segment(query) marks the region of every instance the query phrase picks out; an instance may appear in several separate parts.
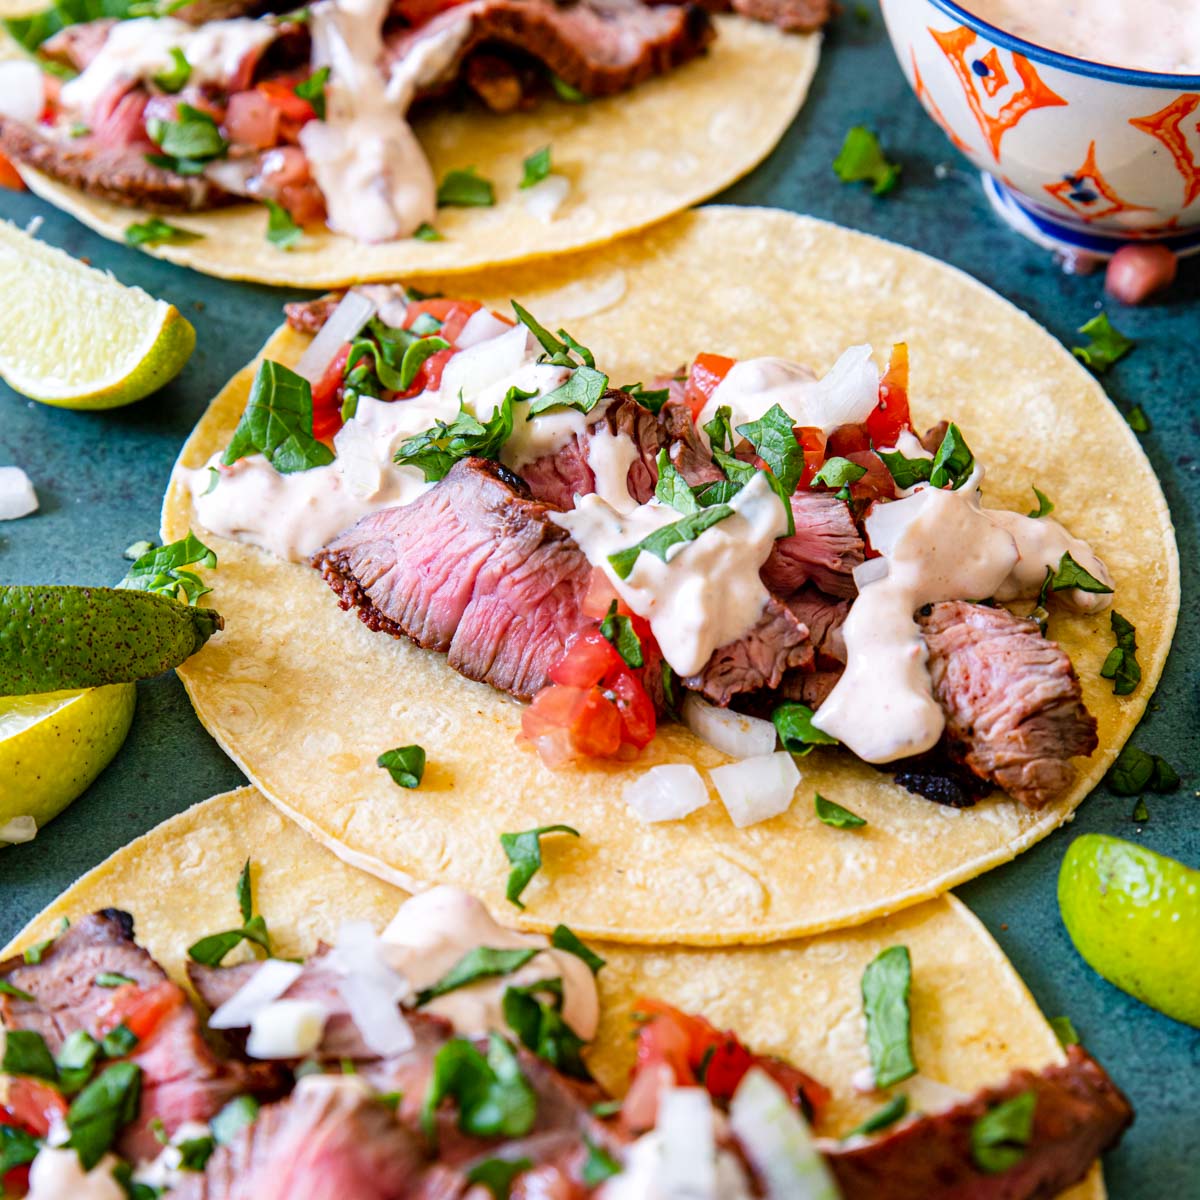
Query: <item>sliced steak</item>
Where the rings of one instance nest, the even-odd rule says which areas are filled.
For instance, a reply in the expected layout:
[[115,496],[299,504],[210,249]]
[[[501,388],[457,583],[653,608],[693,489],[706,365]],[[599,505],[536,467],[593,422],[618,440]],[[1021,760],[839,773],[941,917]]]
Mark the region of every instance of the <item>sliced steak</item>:
[[788,32],[813,32],[820,29],[830,20],[837,7],[836,0],[732,0],[732,10],[739,15],[761,22],[772,24]]
[[287,323],[295,331],[314,335],[319,332],[344,297],[345,292],[334,292],[311,300],[286,303],[284,307]]
[[[1117,1142],[1134,1117],[1130,1105],[1100,1065],[1079,1046],[1071,1046],[1066,1063],[1049,1067],[1039,1073],[1019,1069],[1001,1086],[984,1090],[947,1111],[917,1118],[863,1144],[821,1145],[845,1200],[1050,1200],[1084,1177],[1098,1156]],[[1007,1171],[986,1174],[973,1163],[970,1131],[977,1120],[995,1106],[1030,1089],[1037,1095],[1032,1134],[1024,1157]]]
[[411,505],[383,510],[365,517],[313,557],[313,563],[337,594],[342,608],[356,607],[367,626],[448,653],[451,667],[463,674],[528,700],[546,684],[550,668],[563,656],[569,637],[585,622],[581,609],[591,580],[591,566],[572,538],[549,518],[554,509],[529,497],[520,480],[498,464],[478,458],[458,462],[443,480]]
[[761,706],[767,716],[776,703],[787,701],[802,703],[814,710],[818,709],[832,691],[841,675],[840,671],[819,670],[813,671],[787,671],[774,695],[765,697],[766,703]]
[[[137,1120],[124,1131],[121,1150],[133,1158],[153,1158],[160,1148],[150,1125],[160,1119],[169,1134],[188,1120],[207,1121],[233,1097],[246,1091],[265,1096],[277,1092],[280,1080],[273,1064],[247,1065],[219,1060],[203,1038],[199,1019],[183,993],[133,939],[133,918],[119,910],[109,909],[85,917],[52,942],[36,965],[17,958],[0,965],[0,977],[36,999],[31,1002],[0,994],[0,1022],[7,1029],[28,1029],[40,1033],[55,1054],[72,1031],[82,1029],[98,1039],[120,1023],[126,1000],[153,992],[156,1010],[163,1012],[154,1026],[129,1056],[143,1071],[141,1108]],[[134,982],[121,988],[101,987],[94,982],[100,973],[121,974]]]
[[778,540],[760,573],[765,585],[777,596],[788,596],[810,582],[826,594],[851,599],[857,594],[852,572],[864,559],[864,545],[847,504],[829,493],[798,490],[790,499],[796,529],[793,535]]
[[817,666],[836,672],[846,663],[846,651],[842,628],[850,609],[850,601],[846,599],[836,600],[813,587],[805,587],[785,600],[787,607],[798,620],[808,627],[810,638],[817,656]]
[[927,648],[934,694],[946,715],[946,733],[951,753],[961,757],[976,774],[994,783],[1033,810],[1046,805],[1068,788],[1076,776],[1072,756],[1090,754],[1098,745],[1096,720],[1084,706],[1080,684],[1070,660],[1057,644],[1045,638],[1034,621],[1016,617],[1004,609],[958,601],[935,604],[917,616]]
[[102,18],[97,20],[65,26],[38,47],[38,56],[80,72],[87,68],[106,42],[110,32],[117,22],[115,18]]
[[739,639],[716,650],[701,672],[683,680],[684,686],[703,695],[713,703],[725,708],[735,696],[778,687],[788,670],[812,668],[814,654],[807,627],[783,604],[771,597],[755,626]]

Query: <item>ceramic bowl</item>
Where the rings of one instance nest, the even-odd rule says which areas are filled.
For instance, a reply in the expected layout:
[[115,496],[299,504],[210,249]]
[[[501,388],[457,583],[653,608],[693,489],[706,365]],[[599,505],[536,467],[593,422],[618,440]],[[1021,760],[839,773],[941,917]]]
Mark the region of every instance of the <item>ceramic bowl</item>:
[[896,55],[918,99],[951,140],[984,174],[985,189],[996,210],[1011,224],[1039,243],[1062,251],[1107,256],[1130,241],[1160,240],[1181,254],[1200,251],[1200,76],[1164,75],[1099,64],[1048,50],[991,26],[949,0],[882,0],[883,14]]

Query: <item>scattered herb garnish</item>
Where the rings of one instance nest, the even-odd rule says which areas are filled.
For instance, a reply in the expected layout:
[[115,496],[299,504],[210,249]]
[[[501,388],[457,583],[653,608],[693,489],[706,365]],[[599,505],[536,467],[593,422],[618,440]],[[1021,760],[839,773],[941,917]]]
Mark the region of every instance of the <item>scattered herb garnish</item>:
[[632,384],[624,385],[619,389],[631,397],[640,405],[657,416],[669,397],[669,388],[647,390],[640,381]]
[[844,1138],[873,1134],[892,1125],[907,1114],[909,1105],[907,1095],[897,1094],[859,1125],[846,1134]]
[[325,87],[330,74],[330,67],[322,66],[307,78],[296,85],[294,91],[296,96],[308,102],[313,109],[318,119],[324,121],[326,116],[326,106]]
[[194,605],[198,599],[212,591],[194,571],[183,569],[190,566],[217,567],[216,554],[189,531],[185,538],[161,547],[150,546],[133,563],[126,575],[116,587],[123,589],[147,591],[177,600],[182,590],[186,603]]
[[1135,805],[1131,818],[1134,823],[1140,824],[1144,824],[1148,822],[1150,818],[1150,813],[1143,797],[1139,797]]
[[628,667],[635,669],[644,667],[644,655],[641,641],[629,617],[618,613],[618,601],[614,599],[599,628],[601,633],[617,651]]
[[387,770],[394,782],[403,788],[414,789],[420,785],[426,764],[425,750],[419,745],[414,744],[388,750],[378,756],[376,765]]
[[412,235],[414,239],[430,242],[436,242],[445,240],[444,236],[432,225],[427,222],[423,222],[414,232]]
[[658,477],[655,493],[656,499],[684,515],[690,515],[699,511],[701,507],[692,490],[671,461],[666,447],[659,450],[656,462]]
[[105,1035],[101,1043],[101,1049],[106,1058],[120,1058],[126,1056],[137,1046],[139,1039],[127,1025],[121,1023]]
[[0,1179],[11,1170],[32,1162],[41,1146],[41,1142],[22,1129],[14,1126],[0,1125]]
[[584,1141],[588,1152],[581,1173],[583,1183],[589,1187],[594,1187],[615,1175],[620,1174],[621,1166],[608,1151],[594,1142],[585,1134]]
[[56,1064],[43,1037],[35,1031],[14,1029],[8,1031],[4,1043],[4,1052],[0,1064],[0,1074],[38,1078],[54,1082],[57,1077]]
[[907,458],[899,451],[886,451],[877,449],[876,453],[889,471],[898,489],[907,490],[919,483],[929,481],[933,465],[933,459],[920,457],[912,459]]
[[1078,332],[1088,336],[1090,340],[1086,347],[1071,347],[1072,353],[1096,373],[1103,373],[1132,350],[1136,343],[1124,335],[1112,325],[1106,313],[1102,312],[1079,328]]
[[913,1075],[917,1068],[912,1054],[909,1000],[911,985],[911,959],[907,946],[897,945],[882,952],[868,965],[862,977],[861,986],[866,1022],[869,1055],[877,1088],[889,1087]]
[[588,946],[565,924],[560,924],[552,931],[551,944],[554,948],[562,950],[579,958],[586,963],[595,976],[605,965],[605,960]]
[[604,394],[608,386],[608,376],[586,364],[574,368],[570,376],[557,388],[533,401],[528,410],[527,420],[555,408],[569,408],[586,414],[592,410]]
[[130,0],[56,0],[49,7],[30,16],[4,20],[3,25],[7,32],[27,50],[31,53],[46,40],[67,26],[107,18],[123,19],[133,15]]
[[448,172],[437,189],[437,203],[439,207],[455,206],[464,207],[489,207],[495,205],[495,194],[493,184],[488,180],[478,175],[474,166]]
[[788,496],[794,492],[804,470],[803,452],[795,436],[793,418],[776,403],[758,420],[737,427],[737,432],[750,441],[757,455],[765,462]]
[[526,964],[539,952],[536,948],[522,949],[509,949],[480,946],[468,952],[451,967],[443,977],[430,987],[418,993],[416,1002],[418,1007],[424,1006],[436,998],[483,979],[507,976]]
[[537,1096],[520,1071],[516,1054],[504,1039],[492,1032],[489,1036],[487,1058],[470,1041],[459,1037],[450,1039],[438,1051],[434,1059],[432,1077],[422,1105],[421,1124],[431,1141],[436,1135],[436,1110],[444,1099],[451,1098],[458,1104],[458,1127],[473,1136],[486,1137],[494,1136],[519,1137],[529,1132],[536,1118]]
[[146,124],[147,136],[161,149],[162,154],[146,154],[147,161],[182,175],[200,175],[208,163],[225,155],[229,145],[221,135],[217,124],[212,115],[181,101],[176,107],[176,120],[150,119]]
[[874,195],[881,196],[893,190],[901,172],[901,165],[887,160],[876,134],[864,126],[854,126],[848,131],[841,149],[833,163],[833,170],[842,182],[870,182]]
[[816,815],[822,823],[835,828],[850,829],[864,826],[869,822],[865,819],[838,804],[823,797],[820,793],[816,793],[814,802]]
[[100,1053],[101,1046],[86,1030],[76,1029],[65,1040],[56,1058],[59,1090],[65,1095],[73,1095],[85,1085],[90,1077]]
[[843,457],[837,456],[828,459],[816,473],[810,483],[810,487],[822,486],[837,489],[837,497],[848,502],[851,498],[850,485],[863,477],[867,472],[866,468]]
[[121,973],[108,971],[97,974],[93,981],[96,986],[107,988],[115,988],[136,982],[130,977]]
[[68,128],[68,133],[71,138],[79,138],[89,136],[92,132],[89,126],[81,122],[72,122]]
[[171,68],[152,77],[153,83],[163,92],[174,94],[182,90],[190,78],[192,72],[192,68],[182,50],[177,47],[172,47],[169,52],[172,62]]
[[693,541],[709,528],[733,514],[734,510],[726,504],[717,504],[690,515],[657,530],[634,545],[608,556],[608,560],[619,578],[626,579],[631,573],[640,554],[647,551],[666,563],[669,550],[677,544]]
[[1160,793],[1168,793],[1177,789],[1181,781],[1177,772],[1162,758],[1132,745],[1125,745],[1106,777],[1109,786],[1117,795],[1136,796],[1148,790]]
[[1029,1089],[993,1107],[972,1125],[970,1137],[972,1157],[978,1169],[989,1174],[998,1174],[1009,1170],[1024,1158],[1032,1131],[1037,1099],[1036,1093]]
[[250,1095],[241,1095],[228,1102],[210,1121],[210,1128],[216,1142],[221,1145],[226,1145],[232,1142],[240,1131],[254,1122],[257,1118],[260,1104]]
[[264,917],[254,914],[251,878],[251,861],[247,859],[239,876],[236,893],[243,924],[241,928],[211,935],[201,939],[189,947],[188,954],[192,960],[208,966],[219,966],[228,953],[243,942],[247,941],[263,949],[267,955],[271,955],[271,943]]
[[588,103],[590,99],[584,92],[563,80],[558,75],[551,73],[549,78],[552,87],[558,98],[566,103],[581,104]]
[[1057,569],[1049,577],[1048,590],[1052,592],[1071,589],[1075,589],[1094,594],[1109,594],[1113,591],[1112,587],[1100,581],[1074,560],[1069,552],[1064,552]]
[[84,1089],[72,1103],[65,1119],[71,1137],[67,1144],[76,1150],[84,1171],[90,1171],[110,1148],[121,1130],[136,1117],[140,1102],[142,1075],[140,1067],[130,1062],[120,1062],[110,1066]]
[[1113,693],[1117,695],[1129,695],[1135,690],[1141,679],[1141,669],[1136,657],[1136,627],[1114,609],[1109,617],[1116,644],[1107,656],[1100,670],[1100,675],[1104,678],[1113,680]]
[[64,917],[60,921],[58,932],[53,936],[33,944],[26,948],[22,955],[26,964],[37,965],[41,963],[44,953],[52,946],[59,936],[69,928],[70,923],[68,919]]
[[1149,433],[1152,427],[1150,420],[1141,405],[1135,405],[1129,412],[1126,418],[1130,427],[1137,433]]
[[813,725],[814,709],[797,702],[788,702],[778,706],[772,713],[772,719],[781,742],[786,750],[795,755],[801,756],[809,754],[815,745],[837,745],[838,740]]
[[1049,515],[1054,509],[1054,505],[1041,490],[1034,485],[1032,489],[1035,495],[1038,505],[1037,509],[1030,511],[1027,516],[1034,519],[1038,519]]
[[464,1181],[469,1184],[479,1184],[488,1189],[494,1200],[509,1200],[512,1184],[515,1179],[533,1166],[532,1160],[526,1157],[511,1159],[492,1157],[479,1162],[468,1171]]
[[414,466],[421,470],[427,483],[442,479],[456,462],[468,456],[497,460],[504,444],[513,431],[513,402],[531,398],[535,394],[511,387],[503,401],[486,423],[481,422],[463,407],[455,420],[448,425],[439,421],[435,427],[402,443],[393,460],[398,464]]
[[335,460],[332,450],[313,436],[313,409],[310,382],[279,363],[266,359],[260,365],[255,376],[246,408],[222,459],[224,465],[231,465],[245,455],[260,451],[278,473],[288,474],[328,464]]
[[541,980],[525,987],[510,986],[503,992],[502,1007],[505,1021],[527,1048],[561,1072],[573,1078],[591,1079],[582,1057],[585,1042],[566,1023],[561,1014],[563,995],[562,979]]
[[174,1145],[180,1156],[178,1169],[187,1171],[198,1172],[203,1171],[208,1161],[215,1149],[216,1144],[212,1136],[206,1135],[182,1140]]
[[501,846],[511,866],[506,892],[507,899],[519,908],[525,908],[519,897],[542,866],[541,836],[554,833],[562,833],[577,837],[581,836],[576,829],[564,824],[553,824],[517,833],[502,833],[500,837]]
[[167,242],[188,242],[201,239],[204,235],[180,228],[157,217],[153,217],[144,222],[131,224],[124,230],[124,241],[131,246],[153,245]]
[[523,177],[519,185],[521,189],[528,189],[545,180],[551,172],[551,147],[547,145],[536,151],[524,160],[523,167]]
[[623,1101],[619,1099],[611,1099],[593,1104],[590,1108],[590,1112],[594,1115],[603,1118],[609,1117],[615,1115],[620,1112],[623,1106]]
[[2,978],[0,978],[0,994],[5,995],[17,1000],[24,1002],[35,1002],[35,997],[19,988]]
[[263,199],[268,209],[267,240],[278,249],[289,250],[303,238],[303,229],[283,206],[271,199]]
[[1049,1023],[1061,1045],[1065,1047],[1079,1043],[1080,1038],[1069,1016],[1062,1015],[1051,1018]]
[[942,488],[949,484],[954,491],[967,482],[974,468],[974,456],[957,425],[951,422],[932,461],[929,479],[933,487]]

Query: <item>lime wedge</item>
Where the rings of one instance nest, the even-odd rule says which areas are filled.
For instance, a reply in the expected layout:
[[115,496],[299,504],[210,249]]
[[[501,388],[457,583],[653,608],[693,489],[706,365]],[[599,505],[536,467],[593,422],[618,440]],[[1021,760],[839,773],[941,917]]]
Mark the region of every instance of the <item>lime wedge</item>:
[[0,698],[0,830],[12,823],[15,829],[32,822],[39,829],[81,794],[110,762],[127,736],[135,708],[136,686],[130,683],[80,691]]
[[179,664],[200,649],[224,622],[215,610],[189,606],[147,591],[46,585],[42,586],[0,586],[0,696],[16,696],[121,683],[154,676]]
[[1200,872],[1124,839],[1089,833],[1076,839],[1069,847],[1059,875],[1058,895],[1062,919],[1080,955],[1105,979],[1167,1015],[1194,1026],[1200,1026]]
[[154,392],[180,372],[195,346],[195,331],[177,309],[88,266],[20,231],[8,222],[0,221],[0,375],[13,389],[33,399],[56,406],[78,409],[102,409],[128,404]]

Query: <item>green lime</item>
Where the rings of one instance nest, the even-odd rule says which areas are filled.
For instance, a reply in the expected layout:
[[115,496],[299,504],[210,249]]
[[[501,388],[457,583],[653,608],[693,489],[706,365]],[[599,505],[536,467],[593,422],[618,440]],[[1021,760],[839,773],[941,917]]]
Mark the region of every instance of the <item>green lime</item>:
[[155,593],[125,589],[60,586],[0,586],[0,697],[95,687],[151,677],[179,664],[200,649],[224,622],[213,609],[191,607]]
[[132,682],[85,690],[0,698],[0,830],[33,822],[33,828],[40,828],[76,799],[108,764],[125,740],[134,713],[136,689]]
[[1194,1026],[1200,1026],[1200,872],[1121,838],[1089,833],[1076,839],[1069,847],[1059,875],[1058,895],[1062,919],[1080,955],[1105,979],[1167,1015]]

